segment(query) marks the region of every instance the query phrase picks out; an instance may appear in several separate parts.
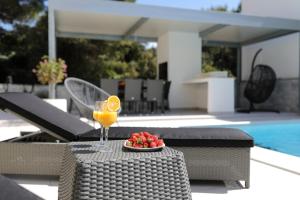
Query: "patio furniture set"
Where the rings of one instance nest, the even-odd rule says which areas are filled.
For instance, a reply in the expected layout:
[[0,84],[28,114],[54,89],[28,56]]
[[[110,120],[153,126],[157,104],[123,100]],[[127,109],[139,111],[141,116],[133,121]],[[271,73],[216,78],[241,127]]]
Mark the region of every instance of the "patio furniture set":
[[[33,95],[24,93],[1,93],[0,98],[0,105],[2,110],[11,112],[40,128],[42,132],[29,134],[0,143],[0,174],[19,174],[42,175],[60,176],[59,193],[62,199],[82,199],[86,197],[101,198],[102,193],[113,195],[117,199],[123,195],[124,199],[132,199],[127,195],[133,188],[127,188],[126,184],[119,185],[120,180],[127,179],[131,185],[135,178],[131,176],[131,168],[139,175],[143,177],[155,173],[163,173],[172,171],[169,177],[162,182],[169,182],[162,185],[155,175],[150,179],[142,180],[137,184],[146,184],[154,192],[157,188],[159,193],[166,193],[172,199],[178,199],[176,195],[185,195],[181,199],[190,199],[190,188],[187,179],[194,180],[222,180],[245,181],[245,187],[249,188],[250,174],[250,149],[253,145],[253,139],[240,130],[223,128],[160,128],[130,127],[110,127],[110,140],[123,140],[128,138],[132,132],[147,131],[160,135],[164,140],[167,147],[163,151],[154,153],[139,153],[127,152],[122,149],[120,141],[111,141],[114,151],[108,155],[101,154],[93,149],[93,142],[99,139],[98,130],[75,117],[56,108]],[[178,190],[177,186],[183,188],[179,194],[172,190]],[[99,192],[100,185],[106,188]],[[147,195],[144,190],[140,193]],[[61,143],[55,143],[58,139]]]
[[155,80],[149,79],[145,80],[139,79],[127,79],[123,80],[107,79],[101,79],[100,84],[101,88],[106,91],[110,94],[119,96],[123,101],[123,112],[128,113],[134,113],[147,112],[145,113],[153,112],[157,112],[158,107],[162,113],[165,109],[169,109],[169,101],[168,99],[171,82],[163,80]]
[[[120,112],[125,113],[129,113],[152,112],[156,112],[160,108],[163,113],[166,107],[162,105],[168,105],[167,95],[163,90],[167,90],[167,94],[170,87],[170,82],[165,82],[161,80],[148,80],[144,82],[140,79],[127,79],[124,81],[125,87],[123,91],[126,92],[121,99],[124,102],[120,105],[123,105]],[[118,90],[119,80],[110,79],[102,79],[101,81],[102,89],[84,80],[76,78],[70,77],[65,80],[65,87],[67,92],[75,105],[79,111],[81,116],[92,120],[92,113],[94,109],[94,105],[95,101],[102,99],[107,99],[110,95],[119,94]],[[147,88],[142,90],[142,85]]]

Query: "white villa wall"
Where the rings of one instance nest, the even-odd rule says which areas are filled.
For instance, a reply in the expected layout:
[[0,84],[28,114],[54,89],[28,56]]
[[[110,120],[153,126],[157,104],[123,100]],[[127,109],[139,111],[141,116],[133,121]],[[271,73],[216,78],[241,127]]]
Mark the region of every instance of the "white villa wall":
[[265,64],[270,66],[274,69],[276,73],[278,78],[282,79],[293,78],[297,78],[299,75],[299,70],[300,62],[299,60],[300,54],[299,50],[300,46],[300,37],[299,33],[296,33],[274,39],[262,42],[255,44],[242,47],[242,80],[248,80],[250,73],[252,60],[256,51],[261,48],[264,50],[258,55],[256,62],[256,64]]
[[276,17],[294,19],[300,19],[300,0],[242,0],[242,14],[260,16]]
[[[256,63],[261,63],[269,65],[275,70],[278,78],[275,88],[269,99],[265,102],[255,106],[263,108],[275,108],[281,111],[288,112],[299,112],[299,78],[300,56],[300,33],[296,33],[252,45],[242,47],[242,80],[244,80],[241,85],[240,91],[243,95],[243,92],[245,85],[250,73],[251,64],[254,54],[259,48],[263,48],[263,51],[258,58]],[[300,20],[300,0],[242,0],[242,14],[266,17],[273,17]],[[248,103],[248,102],[241,94],[240,99],[240,105],[245,107]]]
[[[162,63],[164,62],[168,62],[169,58],[169,35],[167,34],[165,34],[163,35],[158,38],[157,49],[157,60],[158,64]],[[157,72],[158,72],[158,65],[157,66]],[[157,73],[157,77],[158,77],[158,73]]]
[[[263,48],[263,50],[256,60],[256,64],[260,64],[258,63],[269,65],[274,69],[277,75],[277,79],[275,87],[273,92],[269,99],[265,102],[261,104],[256,104],[256,108],[275,108],[283,112],[299,112],[299,78],[300,56],[300,33],[296,33],[278,38],[255,44],[242,47],[242,82],[240,90],[240,95],[243,94],[244,88],[246,84],[246,80],[249,78],[252,60],[255,53],[259,48]],[[246,108],[248,107],[248,101],[241,95],[239,103],[240,106]]]
[[184,82],[193,78],[201,72],[201,64],[202,42],[200,38],[198,33],[174,32],[169,32],[159,37],[158,42],[158,46],[157,50],[158,54],[158,63],[164,62],[168,61],[168,78],[172,81],[169,95],[170,105],[171,108],[193,108],[198,107],[197,95],[198,91],[196,87],[192,87],[184,84]]

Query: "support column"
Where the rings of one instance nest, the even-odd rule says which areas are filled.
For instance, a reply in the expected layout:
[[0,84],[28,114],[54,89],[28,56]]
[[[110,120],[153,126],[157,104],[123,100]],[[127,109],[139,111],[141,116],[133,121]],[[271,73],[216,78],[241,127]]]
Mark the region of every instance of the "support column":
[[168,77],[171,82],[170,93],[169,95],[170,105],[171,108],[194,108],[198,107],[197,93],[198,89],[190,85],[185,84],[185,82],[194,78],[201,72],[202,43],[202,39],[197,32],[193,33],[179,32],[169,32],[159,37],[158,42],[158,63],[168,62]]
[[54,59],[56,58],[56,43],[55,26],[55,20],[54,11],[53,9],[49,7],[48,12],[48,50],[49,58]]
[[241,54],[242,52],[241,47],[238,47],[237,50],[237,76],[235,86],[235,108],[239,108],[240,106],[240,99],[241,91],[240,93],[241,88],[241,84],[242,78],[241,79],[242,71],[241,73],[242,68],[241,63],[241,58],[242,60]]
[[298,81],[298,113],[300,113],[300,33],[298,33],[298,43],[299,47],[298,45],[299,53],[298,51],[299,56],[298,54],[299,58],[298,63],[299,64],[299,68]]

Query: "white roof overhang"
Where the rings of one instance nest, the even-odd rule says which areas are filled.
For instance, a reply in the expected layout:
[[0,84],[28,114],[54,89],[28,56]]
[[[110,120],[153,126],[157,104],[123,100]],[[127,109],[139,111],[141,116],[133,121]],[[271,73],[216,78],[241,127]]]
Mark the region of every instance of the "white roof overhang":
[[253,43],[291,33],[300,31],[300,20],[294,20],[275,18],[250,16],[234,13],[230,13],[202,11],[164,7],[143,5],[132,3],[120,2],[101,0],[49,0],[49,12],[53,12],[55,23],[55,31],[57,37],[76,37],[96,39],[117,40],[126,38],[129,39],[135,39],[141,41],[156,41],[158,37],[165,33],[174,31],[191,32],[198,32],[204,41],[219,44],[223,43],[244,45]]

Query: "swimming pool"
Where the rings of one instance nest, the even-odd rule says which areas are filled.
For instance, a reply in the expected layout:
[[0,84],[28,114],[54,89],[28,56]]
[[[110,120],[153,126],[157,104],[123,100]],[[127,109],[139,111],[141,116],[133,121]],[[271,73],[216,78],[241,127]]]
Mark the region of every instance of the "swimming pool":
[[271,149],[277,151],[300,157],[300,121],[291,121],[293,122],[259,123],[257,124],[241,125],[225,126],[228,127],[237,128],[242,130],[246,132],[253,137],[255,141],[255,145],[265,148]]

